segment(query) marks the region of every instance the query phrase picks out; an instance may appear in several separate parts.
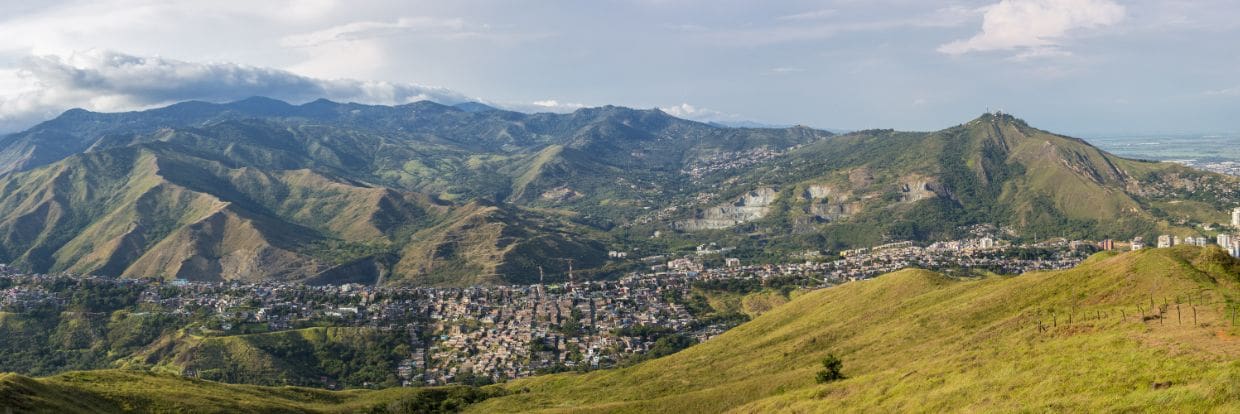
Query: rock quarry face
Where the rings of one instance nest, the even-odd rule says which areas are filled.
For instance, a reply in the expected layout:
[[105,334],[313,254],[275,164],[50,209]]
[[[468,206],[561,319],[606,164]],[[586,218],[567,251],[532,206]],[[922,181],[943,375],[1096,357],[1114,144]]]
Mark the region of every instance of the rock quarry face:
[[729,203],[718,205],[699,211],[694,219],[683,220],[675,223],[675,227],[680,230],[689,231],[729,228],[744,223],[760,219],[766,216],[770,210],[770,206],[778,196],[778,192],[774,188],[763,187],[746,192]]
[[816,200],[827,199],[838,193],[834,188],[826,185],[811,185],[806,188],[802,196],[811,200]]
[[808,185],[801,195],[809,204],[803,210],[817,219],[828,222],[853,215],[860,211],[859,203],[846,201],[853,197],[849,192],[839,190],[832,186],[820,184]]
[[942,185],[935,181],[924,177],[908,177],[903,180],[900,188],[901,196],[901,202],[914,202],[939,197],[943,197],[947,195],[946,189]]

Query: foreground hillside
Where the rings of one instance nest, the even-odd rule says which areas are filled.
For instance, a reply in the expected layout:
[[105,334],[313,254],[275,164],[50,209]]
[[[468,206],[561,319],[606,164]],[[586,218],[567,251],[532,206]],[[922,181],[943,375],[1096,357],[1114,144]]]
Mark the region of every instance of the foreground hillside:
[[[476,412],[766,412],[912,411],[917,412],[1097,411],[1230,412],[1240,409],[1240,331],[1232,325],[1230,308],[1240,296],[1240,262],[1215,248],[1182,247],[1117,254],[1103,252],[1073,270],[963,280],[921,270],[905,270],[868,280],[802,294],[719,336],[681,352],[622,369],[536,377],[488,387],[403,388],[333,392],[301,388],[234,385],[133,371],[114,370],[74,372],[36,379],[10,374],[0,376],[0,406],[38,412],[103,412],[183,410],[197,412],[426,412],[462,408]],[[831,353],[843,359],[844,380],[819,385],[814,379],[822,360]],[[175,345],[238,350],[252,355],[266,344],[204,343]],[[308,338],[309,331],[289,334]]]
[[487,397],[489,392],[467,387],[416,388],[396,388],[374,391],[365,390],[331,391],[292,387],[268,387],[226,384],[130,371],[103,371],[73,372],[50,377],[35,379],[12,374],[0,374],[0,408],[21,412],[70,414],[75,413],[165,412],[220,413],[372,413],[453,412],[460,407]]
[[[919,270],[905,270],[873,279],[809,293],[702,344],[670,356],[624,369],[533,378],[504,385],[516,393],[469,407],[476,412],[707,412],[972,411],[977,412],[1030,411],[1240,411],[1240,340],[1226,310],[1240,294],[1240,262],[1215,249],[1182,247],[1118,254],[1102,253],[1074,270],[963,280]],[[817,385],[815,375],[828,353],[843,358],[845,380]],[[1162,312],[1150,311],[1151,299]]]

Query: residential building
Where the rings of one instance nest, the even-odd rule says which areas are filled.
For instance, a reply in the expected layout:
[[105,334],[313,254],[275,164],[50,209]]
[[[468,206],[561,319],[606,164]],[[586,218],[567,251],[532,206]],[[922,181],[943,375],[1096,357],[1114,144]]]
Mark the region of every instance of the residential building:
[[1156,243],[1157,248],[1166,248],[1171,247],[1175,245],[1175,239],[1178,239],[1178,237],[1174,238],[1169,235],[1160,235],[1157,240],[1157,245]]

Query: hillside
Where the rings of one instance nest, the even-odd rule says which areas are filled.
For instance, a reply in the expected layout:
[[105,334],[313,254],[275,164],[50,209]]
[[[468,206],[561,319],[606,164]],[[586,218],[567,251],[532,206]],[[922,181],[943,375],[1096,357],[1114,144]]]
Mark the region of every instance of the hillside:
[[259,413],[358,413],[454,412],[458,407],[488,397],[489,393],[466,387],[416,388],[396,388],[374,391],[367,390],[329,391],[305,388],[232,385],[131,371],[112,370],[106,371],[72,372],[51,377],[34,379],[12,374],[0,374],[0,407],[24,413],[113,413],[132,412]]
[[140,112],[105,114],[75,110],[21,133],[0,137],[0,261],[33,272],[70,272],[165,279],[387,283],[446,286],[532,282],[542,270],[550,282],[567,279],[569,257],[582,277],[607,277],[640,268],[638,262],[607,259],[609,249],[650,256],[711,242],[732,247],[743,261],[777,261],[809,249],[833,251],[897,240],[932,241],[964,237],[972,226],[996,225],[1010,238],[1045,236],[1122,239],[1166,233],[1201,235],[1200,225],[1227,221],[1223,212],[1240,202],[1237,180],[1176,165],[1121,159],[1076,139],[1039,130],[1009,115],[988,114],[967,123],[935,132],[863,131],[840,136],[808,128],[728,128],[678,119],[660,111],[605,106],[561,114],[527,114],[469,106],[462,108],[423,102],[397,106],[377,106],[317,101],[301,105],[254,97],[229,104],[191,102]]
[[[1235,411],[1240,400],[1240,331],[1232,325],[1228,309],[1240,296],[1240,262],[1213,248],[1180,247],[1118,254],[1101,253],[1073,270],[960,280],[921,270],[909,270],[805,294],[711,340],[672,355],[627,368],[582,374],[561,374],[514,381],[502,386],[516,393],[468,407],[475,412],[672,412],[1009,411]],[[828,353],[842,357],[845,380],[817,385],[815,373]]]
[[895,240],[941,240],[961,237],[969,225],[988,224],[1010,228],[1016,236],[1050,235],[1089,239],[1145,237],[1160,233],[1197,234],[1194,223],[1226,223],[1225,211],[1240,200],[1240,189],[1235,178],[1200,172],[1172,163],[1158,163],[1124,159],[1105,152],[1081,140],[1039,130],[1009,115],[988,114],[964,124],[935,132],[862,131],[811,144],[738,175],[707,178],[733,190],[720,193],[722,203],[696,207],[694,214],[675,223],[676,227],[691,232],[716,229],[767,235],[797,233],[804,243],[814,241],[832,248],[874,244]]
[[778,150],[824,138],[830,133],[806,130],[734,130],[678,119],[661,112],[612,107],[584,109],[570,114],[525,114],[474,107],[458,108],[423,102],[391,107],[317,101],[295,106],[261,97],[227,104],[189,102],[143,112],[104,114],[75,110],[24,132],[0,138],[0,260],[34,272],[74,272],[133,277],[183,278],[193,280],[306,280],[315,283],[363,282],[462,285],[530,281],[542,266],[551,281],[567,278],[566,256],[588,271],[604,265],[608,228],[650,207],[636,200],[654,193],[665,203],[686,159],[707,153],[768,147]]

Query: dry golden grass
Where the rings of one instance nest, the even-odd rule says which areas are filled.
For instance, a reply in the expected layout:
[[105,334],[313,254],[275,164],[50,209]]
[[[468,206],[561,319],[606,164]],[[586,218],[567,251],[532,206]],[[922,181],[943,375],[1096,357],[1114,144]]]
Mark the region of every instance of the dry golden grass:
[[[712,340],[670,356],[624,369],[531,378],[504,385],[516,393],[471,407],[474,412],[913,412],[1140,411],[1185,412],[1240,410],[1240,342],[1225,313],[1227,304],[1239,297],[1240,263],[1217,250],[1185,247],[1120,254],[1102,254],[1073,270],[962,280],[918,270],[906,270],[864,281],[808,293]],[[846,380],[827,384],[814,383],[820,360],[831,352],[844,358]],[[1195,296],[1199,324],[1175,322],[1174,303],[1177,295],[1186,307],[1189,296]],[[1160,305],[1165,295],[1171,310],[1161,318],[1142,319],[1138,303],[1148,318],[1151,295]],[[1170,387],[1154,389],[1154,384],[1170,383]]]

